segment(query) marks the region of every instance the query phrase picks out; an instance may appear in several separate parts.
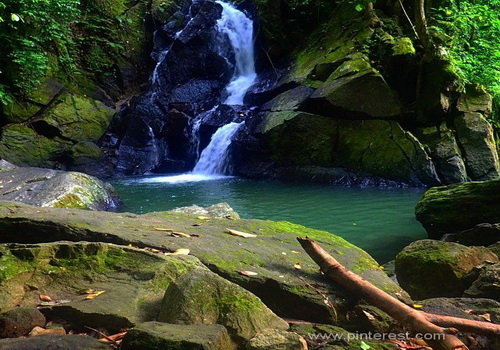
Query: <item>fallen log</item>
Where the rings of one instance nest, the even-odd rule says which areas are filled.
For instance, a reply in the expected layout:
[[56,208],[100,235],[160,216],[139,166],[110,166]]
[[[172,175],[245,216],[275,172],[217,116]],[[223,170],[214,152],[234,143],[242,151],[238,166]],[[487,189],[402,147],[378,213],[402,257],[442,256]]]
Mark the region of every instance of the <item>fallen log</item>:
[[466,319],[462,318],[443,315],[440,315],[423,312],[424,316],[432,323],[442,327],[450,327],[455,328],[462,332],[473,333],[486,336],[499,337],[500,335],[500,325],[493,323],[485,321],[479,321]]
[[405,304],[371,284],[358,275],[348,270],[337,261],[312,239],[299,237],[297,239],[303,248],[314,261],[319,265],[322,272],[344,288],[362,298],[372,305],[377,307],[392,317],[413,332],[425,335],[426,342],[436,350],[468,350],[467,346],[456,337],[457,330],[454,328],[445,328],[438,326],[433,323],[422,313]]

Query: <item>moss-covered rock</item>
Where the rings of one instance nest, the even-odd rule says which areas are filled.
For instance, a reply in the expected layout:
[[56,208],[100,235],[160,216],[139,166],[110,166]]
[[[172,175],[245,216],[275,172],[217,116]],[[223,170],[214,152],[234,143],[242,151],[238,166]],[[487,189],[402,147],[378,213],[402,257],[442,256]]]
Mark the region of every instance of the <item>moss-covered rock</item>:
[[257,297],[241,287],[222,278],[211,271],[201,270],[193,270],[181,277],[171,284],[165,293],[157,320],[161,322],[181,324],[220,324],[226,327],[229,333],[236,342],[243,344],[259,332],[267,328],[283,330],[288,330],[288,323],[277,316]]
[[116,209],[120,204],[119,196],[111,185],[91,176],[82,173],[61,171],[38,168],[24,167],[17,167],[0,173],[1,192],[4,199],[18,201],[32,205],[49,207],[70,208],[75,208],[93,210],[105,210]]
[[273,350],[277,349],[288,350],[307,350],[308,348],[306,341],[300,336],[296,333],[292,332],[281,331],[273,329],[268,329],[260,332],[248,342],[245,350]]
[[226,330],[222,325],[187,325],[167,324],[153,321],[139,324],[127,333],[123,340],[121,347],[122,350],[160,350],[164,349],[187,350],[233,350],[234,348]]
[[460,115],[454,119],[454,123],[457,133],[459,143],[464,153],[466,166],[469,174],[472,180],[481,180],[498,179],[500,176],[500,163],[492,126],[480,113],[467,113]]
[[53,104],[49,110],[47,110],[42,119],[43,121],[57,129],[62,137],[77,141],[96,141],[102,136],[109,124],[111,119],[115,112],[114,109],[108,107],[101,102],[91,99],[87,97],[70,94],[65,94]]
[[109,346],[100,342],[96,339],[86,335],[77,335],[73,334],[69,335],[50,335],[39,336],[26,338],[8,339],[0,340],[0,348],[4,350],[65,350],[69,349],[76,350],[109,350]]
[[35,130],[27,126],[13,124],[3,127],[0,142],[0,157],[20,166],[31,166],[52,167],[58,163],[58,159],[71,145],[71,143],[58,137],[51,139],[38,134]]
[[[165,290],[172,281],[192,269],[205,268],[196,258],[187,256],[166,256],[132,248],[101,243],[66,243],[33,245],[0,245],[0,291],[0,310],[8,310],[16,305],[35,306],[40,303],[39,294],[49,295],[55,302],[46,304],[42,311],[48,318],[60,318],[71,322],[74,327],[81,327],[85,325],[97,328],[103,327],[112,332],[125,327],[130,327],[139,322],[151,321],[155,319]],[[91,299],[85,299],[86,295],[96,293],[91,290],[105,292]]]
[[491,180],[493,181],[473,182],[432,188],[426,191],[418,203],[415,209],[416,218],[424,227],[432,238],[438,238],[447,233],[452,233],[469,229],[478,224],[483,223],[496,223],[500,222],[500,180]]
[[[380,288],[395,296],[405,297],[405,293],[381,270],[376,262],[365,252],[333,234],[308,228],[287,222],[279,222],[256,220],[234,220],[222,219],[200,220],[197,215],[175,214],[166,212],[137,215],[122,213],[94,212],[89,216],[87,212],[79,210],[32,207],[21,203],[3,202],[0,206],[0,242],[38,242],[58,240],[90,240],[133,244],[168,251],[174,251],[180,248],[188,248],[192,254],[208,265],[213,271],[242,286],[256,295],[278,315],[294,318],[304,318],[317,322],[346,322],[343,310],[352,307],[345,300],[352,298],[317,272],[317,265],[304,253],[300,253],[300,246],[295,237],[312,237],[345,266]],[[337,321],[317,293],[306,286],[297,276],[301,277],[325,292],[336,305],[339,317]],[[229,235],[227,228],[257,234],[256,238],[246,239]],[[171,236],[166,229],[197,236],[182,238]],[[257,276],[246,276],[239,273],[246,270],[257,272]],[[302,270],[295,270],[294,264],[301,262]]]
[[435,297],[453,297],[460,296],[469,286],[464,277],[477,265],[485,261],[499,262],[498,258],[494,253],[483,247],[468,247],[455,243],[430,240],[419,240],[406,247],[396,256],[395,265],[398,282],[413,298],[420,299]]

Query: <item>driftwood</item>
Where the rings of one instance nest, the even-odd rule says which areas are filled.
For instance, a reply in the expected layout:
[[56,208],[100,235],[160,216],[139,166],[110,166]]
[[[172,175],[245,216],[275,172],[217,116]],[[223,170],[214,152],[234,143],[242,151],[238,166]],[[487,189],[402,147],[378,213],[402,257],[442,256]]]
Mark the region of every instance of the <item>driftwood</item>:
[[405,304],[371,284],[358,275],[348,270],[337,261],[312,239],[297,237],[298,241],[311,258],[319,265],[322,272],[343,287],[385,312],[413,332],[423,334],[434,334],[433,339],[425,341],[436,350],[467,350],[467,346],[456,337],[457,329],[466,332],[471,332],[490,335],[500,335],[500,325],[484,322],[467,320],[458,318],[423,313]]

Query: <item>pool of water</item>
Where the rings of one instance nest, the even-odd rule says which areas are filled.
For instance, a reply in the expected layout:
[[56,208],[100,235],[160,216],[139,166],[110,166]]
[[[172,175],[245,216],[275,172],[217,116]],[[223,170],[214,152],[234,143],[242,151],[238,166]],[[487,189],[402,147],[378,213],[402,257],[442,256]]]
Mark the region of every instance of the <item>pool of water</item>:
[[207,178],[199,175],[187,174],[183,175],[129,178],[112,182],[125,204],[122,210],[137,213],[168,210],[178,207],[195,204],[205,206],[225,201],[238,212],[242,218],[250,218],[289,221],[337,234],[365,250],[381,263],[391,260],[406,245],[412,241],[426,237],[425,231],[415,219],[414,208],[422,193],[421,190],[405,189],[354,188],[284,183],[271,181],[258,181],[229,177],[216,176]]

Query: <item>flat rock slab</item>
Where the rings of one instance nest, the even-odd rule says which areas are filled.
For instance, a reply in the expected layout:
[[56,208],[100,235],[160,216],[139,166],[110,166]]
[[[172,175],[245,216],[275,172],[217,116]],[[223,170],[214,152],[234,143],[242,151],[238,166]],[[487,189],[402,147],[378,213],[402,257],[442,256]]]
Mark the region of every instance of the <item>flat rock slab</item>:
[[43,336],[39,336],[27,338],[8,339],[0,340],[0,350],[67,350],[69,349],[74,350],[107,350],[111,349],[110,347],[101,343],[97,340],[88,336],[74,335],[45,335]]
[[[34,307],[41,304],[41,311],[50,319],[63,319],[69,321],[76,330],[88,326],[107,329],[111,332],[118,332],[123,328],[128,328],[137,323],[156,319],[157,313],[166,289],[172,281],[192,269],[207,269],[193,256],[164,256],[133,248],[103,243],[79,243],[67,242],[30,245],[9,244],[0,246],[0,310],[7,310],[19,305]],[[40,294],[50,297],[53,301],[41,301]],[[34,325],[22,332],[27,334]]]
[[162,349],[191,350],[233,350],[234,348],[224,326],[220,325],[183,325],[169,324],[157,322],[148,322],[137,325],[135,328],[128,332],[123,341],[121,348],[123,350],[139,350]]
[[[340,289],[334,287],[328,279],[318,273],[318,267],[302,249],[295,238],[309,236],[317,241],[347,268],[386,291],[396,296],[405,297],[405,293],[380,269],[378,265],[367,253],[339,237],[327,232],[315,230],[291,223],[256,220],[209,219],[186,214],[175,214],[163,212],[138,215],[127,213],[90,212],[70,209],[39,208],[19,203],[0,201],[0,242],[20,242],[24,243],[49,242],[57,240],[85,241],[98,241],[152,248],[172,252],[184,247],[212,270],[233,282],[237,283],[258,296],[278,315],[305,319],[316,322],[332,322],[332,314],[316,291],[304,284],[299,277],[326,293],[333,302],[338,303],[339,322],[342,322],[342,304],[351,297]],[[226,228],[256,234],[256,238],[245,238],[229,235]],[[187,237],[173,236],[170,230],[193,236]],[[258,274],[251,276],[243,275],[240,271],[250,271]]]

